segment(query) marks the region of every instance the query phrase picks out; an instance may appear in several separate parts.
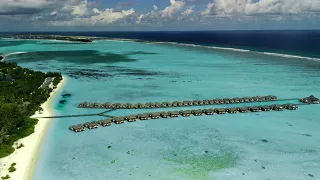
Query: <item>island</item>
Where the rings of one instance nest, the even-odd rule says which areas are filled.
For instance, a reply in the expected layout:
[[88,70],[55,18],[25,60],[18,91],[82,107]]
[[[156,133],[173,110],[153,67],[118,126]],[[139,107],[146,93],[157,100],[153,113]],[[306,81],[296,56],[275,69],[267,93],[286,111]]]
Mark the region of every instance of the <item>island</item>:
[[44,73],[39,71],[35,71],[25,68],[20,67],[15,63],[9,63],[2,61],[4,62],[0,62],[0,144],[0,174],[2,179],[7,179],[11,177],[13,179],[17,178],[21,179],[24,175],[24,169],[31,166],[28,164],[32,163],[32,154],[36,154],[40,140],[45,134],[45,132],[50,121],[42,120],[38,122],[38,118],[32,118],[36,113],[45,115],[46,112],[50,106],[48,100],[52,98],[55,91],[59,89],[64,79],[60,73],[54,72],[50,72]]
[[5,35],[1,35],[0,37],[2,38],[19,39],[33,39],[50,40],[54,40],[67,41],[76,42],[80,42],[89,43],[94,41],[92,40],[96,38],[90,37],[92,38],[81,36],[69,36],[51,35],[28,35],[22,34],[24,35],[11,34],[7,34]]

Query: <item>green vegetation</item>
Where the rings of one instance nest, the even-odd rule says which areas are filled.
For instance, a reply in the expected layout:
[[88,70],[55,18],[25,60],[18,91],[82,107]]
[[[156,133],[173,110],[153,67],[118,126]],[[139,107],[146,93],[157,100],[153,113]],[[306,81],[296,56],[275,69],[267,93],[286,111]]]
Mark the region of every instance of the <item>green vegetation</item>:
[[8,174],[5,176],[1,177],[2,180],[6,180],[11,178],[10,177]]
[[10,63],[0,62],[0,85],[0,158],[7,156],[15,151],[12,146],[17,140],[28,136],[34,132],[34,128],[38,121],[39,120],[30,118],[36,111],[40,109],[40,105],[47,100],[52,89],[39,88],[47,77],[56,77],[53,83],[56,87],[62,78],[61,74],[52,72],[44,73],[20,67],[14,63]]
[[9,166],[8,170],[10,173],[16,171],[15,164],[16,166],[16,163],[12,163],[10,167]]

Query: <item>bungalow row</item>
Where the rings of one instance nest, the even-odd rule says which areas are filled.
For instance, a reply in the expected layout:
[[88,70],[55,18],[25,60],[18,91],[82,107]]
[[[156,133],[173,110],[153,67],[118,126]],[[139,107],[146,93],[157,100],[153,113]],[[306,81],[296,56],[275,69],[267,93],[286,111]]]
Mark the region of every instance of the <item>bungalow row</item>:
[[272,95],[267,95],[269,96],[259,96],[249,97],[237,98],[239,97],[233,98],[215,99],[195,100],[191,101],[187,100],[183,101],[173,101],[172,103],[168,101],[162,102],[163,103],[157,102],[154,103],[150,102],[144,104],[142,103],[131,104],[133,103],[123,103],[125,104],[117,103],[100,103],[96,102],[92,103],[86,102],[81,103],[77,106],[80,108],[101,108],[122,109],[128,109],[157,108],[171,107],[192,106],[208,105],[219,104],[223,104],[240,103],[259,102],[272,101],[277,100],[277,97]]

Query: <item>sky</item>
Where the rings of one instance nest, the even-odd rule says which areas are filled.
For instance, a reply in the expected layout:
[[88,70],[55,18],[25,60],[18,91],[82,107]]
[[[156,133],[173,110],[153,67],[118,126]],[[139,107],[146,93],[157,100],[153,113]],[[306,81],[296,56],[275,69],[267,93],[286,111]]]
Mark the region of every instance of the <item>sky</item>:
[[0,31],[4,32],[13,31],[131,31],[192,30],[243,30],[288,29],[320,29],[320,0],[0,0]]

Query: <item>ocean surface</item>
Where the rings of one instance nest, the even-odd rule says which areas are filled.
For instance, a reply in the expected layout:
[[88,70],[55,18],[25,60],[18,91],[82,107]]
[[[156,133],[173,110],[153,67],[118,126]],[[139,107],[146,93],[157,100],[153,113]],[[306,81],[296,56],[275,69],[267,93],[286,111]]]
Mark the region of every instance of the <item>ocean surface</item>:
[[[320,55],[320,30],[282,30],[264,31],[259,31],[182,31],[167,31],[135,32],[62,32],[34,32],[24,33],[26,32],[14,33],[17,34],[25,34],[62,35],[87,36],[111,38],[136,40],[137,41],[162,42],[181,43],[191,45],[197,45],[209,47],[230,48],[237,51],[241,50],[252,51],[256,51],[262,53],[273,53],[272,55],[285,57],[296,56],[315,58],[319,61]],[[0,34],[11,34],[9,33],[0,33]]]
[[[300,106],[297,111],[265,112],[242,114],[232,114],[170,119],[140,121],[91,130],[75,133],[67,129],[71,125],[102,119],[101,117],[84,117],[55,119],[44,142],[34,177],[35,180],[68,180],[72,179],[83,180],[93,179],[100,180],[205,180],[235,179],[240,180],[295,180],[320,178],[320,121],[319,105]],[[88,44],[41,40],[0,40],[0,54],[6,54],[5,61],[16,62],[21,66],[41,71],[61,71],[67,78],[67,84],[57,96],[52,105],[56,113],[61,115],[70,114],[101,112],[103,110],[81,109],[77,108],[78,103],[85,101],[114,102],[145,102],[204,99],[265,95],[276,95],[280,99],[305,97],[311,95],[320,96],[320,63],[313,59],[275,56],[247,51],[239,51],[164,43],[128,42],[112,40],[103,40]],[[119,110],[111,112],[110,115],[120,116],[149,111],[160,111],[159,110]],[[65,104],[59,104],[63,93],[72,93]],[[297,101],[282,101],[281,104],[290,102],[294,103]],[[208,108],[220,106],[205,106]]]

